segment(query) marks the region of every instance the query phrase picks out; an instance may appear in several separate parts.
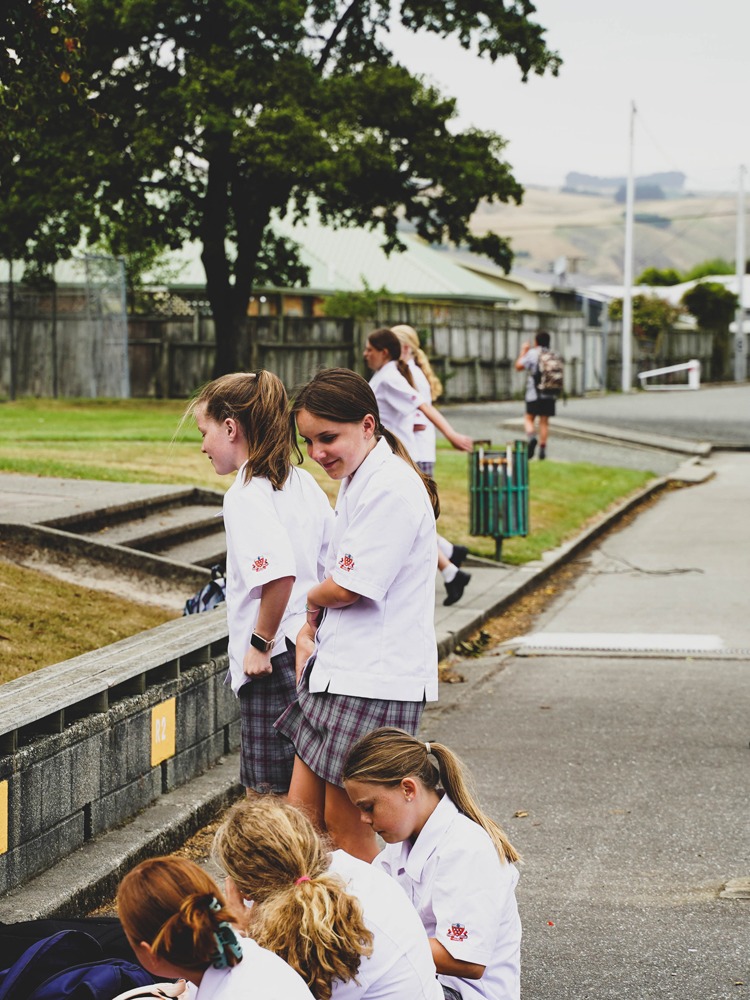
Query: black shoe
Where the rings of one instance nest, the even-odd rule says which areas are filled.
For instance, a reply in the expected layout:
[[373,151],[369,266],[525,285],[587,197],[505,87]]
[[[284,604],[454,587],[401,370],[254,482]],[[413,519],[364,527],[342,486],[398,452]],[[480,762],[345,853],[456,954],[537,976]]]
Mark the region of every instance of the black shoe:
[[471,576],[463,571],[459,570],[453,580],[445,584],[447,595],[443,603],[444,607],[452,605],[460,600],[463,594],[465,588],[469,583]]
[[541,445],[539,451],[539,460],[543,460],[546,459],[546,447],[545,445]]
[[466,546],[458,545],[454,545],[450,559],[450,562],[458,568],[463,564],[468,555],[468,549]]
[[537,438],[533,435],[528,441],[527,449],[528,459],[532,459],[535,453],[536,448],[537,444]]

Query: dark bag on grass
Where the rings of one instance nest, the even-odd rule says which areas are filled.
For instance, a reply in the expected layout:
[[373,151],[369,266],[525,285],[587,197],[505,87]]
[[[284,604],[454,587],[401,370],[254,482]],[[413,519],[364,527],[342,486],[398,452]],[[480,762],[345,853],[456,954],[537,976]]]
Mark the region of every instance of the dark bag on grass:
[[102,959],[102,947],[94,938],[82,931],[64,930],[37,942],[28,948],[10,967],[0,973],[0,1000],[110,1000],[120,992],[154,983],[153,977],[138,965],[116,958]]
[[211,610],[226,600],[226,583],[223,566],[215,565],[211,569],[212,579],[199,590],[193,597],[189,598],[184,607],[183,616]]

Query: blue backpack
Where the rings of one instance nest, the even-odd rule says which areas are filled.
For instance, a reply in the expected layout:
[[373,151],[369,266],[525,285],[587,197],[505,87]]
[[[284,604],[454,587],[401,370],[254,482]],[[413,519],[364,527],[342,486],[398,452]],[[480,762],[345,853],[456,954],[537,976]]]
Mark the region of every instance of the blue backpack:
[[226,589],[225,570],[219,565],[213,565],[211,569],[212,579],[206,584],[192,597],[187,600],[184,607],[183,616],[211,610],[226,600]]
[[153,984],[154,978],[139,966],[118,958],[104,959],[101,945],[90,935],[78,930],[64,930],[34,943],[7,969],[0,972],[0,1000],[112,1000],[117,994],[133,988]]

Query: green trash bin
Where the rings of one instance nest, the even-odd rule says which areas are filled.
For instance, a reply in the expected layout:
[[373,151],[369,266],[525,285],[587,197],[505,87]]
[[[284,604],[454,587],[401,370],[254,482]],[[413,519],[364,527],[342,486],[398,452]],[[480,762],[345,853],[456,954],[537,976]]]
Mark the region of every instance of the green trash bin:
[[492,449],[490,441],[474,441],[475,449],[469,457],[470,521],[470,531],[472,535],[494,537],[496,544],[496,560],[501,560],[503,539],[518,536],[527,536],[529,527],[529,494],[527,441],[517,440],[508,444],[504,450]]

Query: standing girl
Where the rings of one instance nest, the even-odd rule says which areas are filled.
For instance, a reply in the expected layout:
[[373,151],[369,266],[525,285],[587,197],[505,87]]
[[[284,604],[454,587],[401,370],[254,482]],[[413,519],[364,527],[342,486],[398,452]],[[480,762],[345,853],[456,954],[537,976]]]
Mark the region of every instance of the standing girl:
[[459,759],[440,743],[424,743],[404,731],[384,727],[363,737],[350,751],[342,773],[346,791],[361,814],[362,822],[380,834],[387,846],[374,862],[402,885],[418,911],[428,935],[445,998],[468,1000],[518,1000],[520,993],[520,951],[521,927],[515,896],[518,873],[513,863],[520,858],[499,826],[481,811],[470,791]]
[[294,640],[305,620],[305,602],[308,589],[320,580],[334,517],[329,502],[310,474],[290,465],[294,441],[287,416],[288,402],[284,386],[274,373],[263,371],[225,375],[206,385],[189,405],[203,439],[202,449],[220,476],[235,472],[235,481],[225,495],[223,509],[227,543],[227,606],[231,684],[241,703],[241,779],[248,791],[286,793],[291,777],[295,748],[272,727],[274,722],[295,698]]
[[298,638],[298,662],[301,674],[296,701],[275,725],[294,743],[296,754],[289,800],[307,811],[319,829],[328,831],[337,846],[369,862],[377,852],[374,835],[361,824],[341,785],[341,766],[351,744],[371,729],[390,724],[416,733],[425,701],[437,699],[437,655],[434,622],[434,569],[437,556],[435,521],[438,506],[433,484],[425,482],[398,440],[383,427],[375,397],[364,378],[347,369],[328,369],[317,374],[296,396],[291,412],[311,458],[319,463],[333,480],[341,480],[333,536],[328,554],[325,579],[308,591],[306,624]]
[[[473,445],[472,439],[457,432],[432,404],[434,383],[442,389],[421,349],[420,353],[432,377],[433,382],[416,362],[411,341],[404,341],[397,331],[410,331],[418,345],[418,337],[411,327],[403,325],[392,329],[380,328],[369,335],[364,357],[373,373],[370,383],[381,410],[381,420],[401,439],[418,468],[427,476],[433,477],[436,457],[435,432],[438,428],[456,449],[471,452]],[[469,550],[454,545],[438,534],[438,565],[446,590],[444,605],[451,605],[460,600],[471,576],[459,569]]]
[[226,894],[239,921],[259,944],[281,956],[301,975],[318,1000],[442,1000],[428,941],[418,915],[402,891],[386,874],[340,850],[331,853],[302,811],[269,796],[236,804],[216,834],[213,853],[227,874]]
[[184,996],[189,1000],[246,1000],[251,997],[261,997],[265,1000],[313,1000],[301,977],[279,957],[236,932],[222,894],[209,876],[194,862],[179,857],[159,857],[144,861],[125,876],[118,889],[117,908],[124,931],[141,965],[154,976],[170,979],[185,979],[189,984],[186,992],[162,993],[162,996]]

